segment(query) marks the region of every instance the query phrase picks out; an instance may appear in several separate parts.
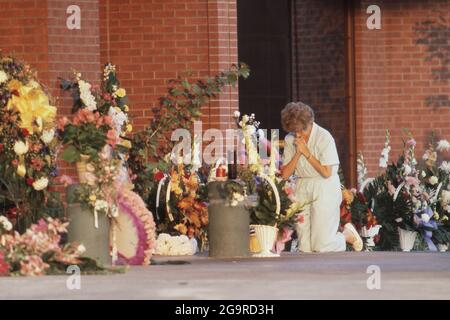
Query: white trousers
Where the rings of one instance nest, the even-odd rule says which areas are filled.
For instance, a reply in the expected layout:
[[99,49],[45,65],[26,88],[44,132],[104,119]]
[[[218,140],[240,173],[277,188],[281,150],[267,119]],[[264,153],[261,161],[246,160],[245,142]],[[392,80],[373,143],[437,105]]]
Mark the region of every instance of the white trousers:
[[342,199],[342,195],[340,187],[340,181],[338,175],[334,175],[329,178],[325,179],[321,177],[313,178],[301,178],[297,181],[296,192],[297,199],[302,202],[305,201],[314,201],[308,205],[302,213],[304,216],[304,222],[296,224],[296,230],[299,241],[299,251],[306,252],[337,252],[346,250],[346,243],[344,235],[338,231],[340,220],[340,206]]

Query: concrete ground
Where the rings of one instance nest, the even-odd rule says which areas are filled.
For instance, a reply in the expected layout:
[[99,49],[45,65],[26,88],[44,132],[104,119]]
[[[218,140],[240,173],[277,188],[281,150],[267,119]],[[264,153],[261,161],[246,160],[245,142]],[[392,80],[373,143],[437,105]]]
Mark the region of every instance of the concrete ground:
[[[281,258],[261,259],[254,258],[234,260],[219,260],[196,256],[192,257],[157,257],[156,261],[183,260],[191,263],[183,265],[157,265],[146,267],[132,267],[124,274],[109,275],[81,276],[81,290],[68,290],[66,286],[67,276],[49,276],[33,278],[0,278],[0,299],[190,299],[425,299],[450,299],[450,253],[396,252],[346,252],[342,253],[312,254],[284,254]],[[372,265],[378,266],[380,270],[380,289],[368,290],[367,279],[372,276],[368,283],[375,285],[373,273],[367,273],[367,268]]]

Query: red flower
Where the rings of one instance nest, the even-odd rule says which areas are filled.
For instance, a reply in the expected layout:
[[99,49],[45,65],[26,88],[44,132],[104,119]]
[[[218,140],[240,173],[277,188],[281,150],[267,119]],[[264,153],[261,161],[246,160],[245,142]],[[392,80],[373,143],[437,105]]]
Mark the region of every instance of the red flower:
[[160,171],[159,171],[155,174],[154,175],[155,180],[159,182],[160,181],[164,178],[164,173]]
[[31,133],[27,130],[29,129],[23,128],[22,130],[22,134],[24,137],[28,137],[30,134]]
[[27,177],[26,182],[29,186],[32,186],[33,182],[34,184],[34,179],[32,178],[28,178]]
[[13,159],[15,160],[11,160],[13,161],[11,162],[13,166],[18,166],[18,160],[17,159]]
[[4,254],[1,250],[0,252],[0,275],[7,275],[9,270],[10,266],[4,259]]
[[2,144],[0,144],[0,152],[2,152],[4,148],[4,145]]

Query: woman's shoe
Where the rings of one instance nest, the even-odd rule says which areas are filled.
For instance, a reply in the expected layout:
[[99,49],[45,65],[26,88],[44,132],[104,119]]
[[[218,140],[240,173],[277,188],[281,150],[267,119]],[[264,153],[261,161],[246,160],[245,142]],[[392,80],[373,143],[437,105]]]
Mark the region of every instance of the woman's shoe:
[[358,252],[362,251],[363,247],[363,241],[362,239],[355,228],[351,223],[348,223],[343,227],[348,230],[352,233],[355,238],[355,240],[352,244],[353,247],[356,252]]

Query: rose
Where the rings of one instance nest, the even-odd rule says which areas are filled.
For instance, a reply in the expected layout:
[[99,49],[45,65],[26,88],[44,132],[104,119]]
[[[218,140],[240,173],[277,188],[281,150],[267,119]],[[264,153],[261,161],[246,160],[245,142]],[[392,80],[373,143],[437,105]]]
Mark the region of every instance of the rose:
[[160,181],[164,178],[164,173],[160,171],[158,171],[158,172],[154,174],[154,179],[159,182]]
[[26,143],[22,141],[17,141],[14,145],[14,150],[16,154],[20,156],[26,154],[28,151],[28,143]]
[[22,134],[25,138],[29,136],[30,134],[29,130],[25,128],[22,129]]
[[115,95],[121,98],[125,97],[126,93],[126,90],[123,88],[119,88],[116,92],[115,90]]

